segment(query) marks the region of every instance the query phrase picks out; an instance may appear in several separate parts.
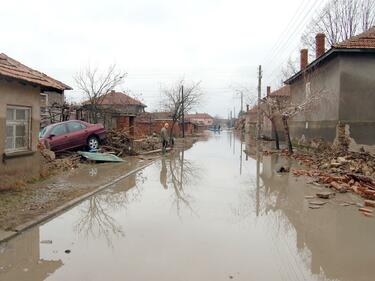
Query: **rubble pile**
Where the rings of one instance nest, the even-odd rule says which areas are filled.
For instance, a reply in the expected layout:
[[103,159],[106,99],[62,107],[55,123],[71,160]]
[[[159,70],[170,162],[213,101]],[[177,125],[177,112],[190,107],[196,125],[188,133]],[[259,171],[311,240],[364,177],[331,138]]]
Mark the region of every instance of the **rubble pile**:
[[134,155],[135,153],[133,147],[133,140],[125,131],[121,130],[109,130],[108,132],[107,130],[106,138],[102,146],[101,145],[101,150],[108,153],[112,153],[118,156],[119,157],[127,155]]
[[139,153],[144,152],[157,150],[162,148],[161,142],[159,137],[155,136],[151,136],[144,139],[136,140],[134,142],[134,150],[138,152]]
[[301,164],[303,164],[315,169],[326,171],[330,173],[339,174],[344,174],[353,173],[375,178],[375,157],[370,154],[366,152],[350,152],[339,150],[325,150],[324,152],[316,154],[303,154],[297,153],[292,155],[291,157],[297,160]]
[[74,153],[66,153],[62,154],[57,158],[54,152],[48,149],[41,145],[40,144],[38,148],[42,157],[41,174],[42,176],[46,176],[59,170],[67,171],[72,169],[77,168],[80,161],[80,156]]
[[357,194],[366,199],[375,200],[375,181],[373,178],[357,174],[350,173],[345,175],[336,175],[321,171],[317,170],[293,169],[291,171],[294,175],[299,176],[306,176],[314,178],[314,182],[321,184],[334,190],[338,192],[343,193],[351,191]]
[[[312,184],[328,187],[335,192],[343,193],[351,191],[365,199],[365,205],[370,207],[375,206],[375,157],[367,152],[354,152],[348,151],[347,146],[342,140],[343,145],[330,147],[330,149],[326,149],[319,151],[319,153],[308,151],[298,151],[291,155],[287,150],[281,151],[281,155],[290,157],[296,160],[304,168],[297,168],[291,169],[291,173],[296,176],[305,176],[313,178]],[[265,154],[271,154],[275,152],[266,151]]]

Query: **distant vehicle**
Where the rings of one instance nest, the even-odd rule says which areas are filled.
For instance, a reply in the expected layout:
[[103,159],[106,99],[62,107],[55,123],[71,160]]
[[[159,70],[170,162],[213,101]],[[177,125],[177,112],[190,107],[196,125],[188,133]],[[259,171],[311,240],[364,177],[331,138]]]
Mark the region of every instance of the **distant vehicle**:
[[92,124],[85,122],[77,120],[68,121],[52,124],[47,126],[40,131],[39,138],[39,142],[44,145],[49,149],[55,152],[60,152],[76,148],[85,147],[85,146],[90,150],[94,150],[98,149],[101,142],[105,137],[106,131],[102,124]]

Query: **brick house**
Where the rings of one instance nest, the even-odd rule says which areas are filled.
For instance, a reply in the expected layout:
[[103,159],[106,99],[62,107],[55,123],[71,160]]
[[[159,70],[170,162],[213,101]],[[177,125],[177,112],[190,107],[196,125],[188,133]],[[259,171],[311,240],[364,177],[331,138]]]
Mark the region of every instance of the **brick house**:
[[347,136],[351,141],[351,148],[355,150],[361,147],[370,150],[375,151],[375,48],[375,27],[371,27],[368,31],[353,37],[343,42],[334,45],[325,53],[325,34],[317,34],[316,39],[316,59],[308,64],[308,54],[307,49],[301,50],[301,70],[284,82],[290,86],[291,104],[297,104],[311,93],[323,89],[325,94],[318,106],[309,112],[303,112],[294,117],[290,123],[291,136],[295,139],[306,138],[306,139],[320,137],[329,142],[333,143],[337,137],[336,133],[338,124],[344,124]]
[[207,129],[214,124],[214,118],[208,114],[206,113],[196,113],[194,114],[186,114],[185,116],[185,120],[197,125],[199,128],[200,126],[200,130],[205,129]]
[[40,125],[40,94],[46,91],[50,91],[62,93],[72,88],[40,72],[30,68],[13,59],[2,53],[0,56],[0,94],[1,98],[0,109],[0,148],[0,186],[12,180],[39,174],[39,155],[37,151],[38,137]]
[[[121,92],[112,91],[107,94],[100,97],[100,100],[97,105],[98,123],[102,123],[107,129],[119,129],[123,130],[128,131],[129,134],[134,135],[134,125],[135,117],[140,114],[144,112],[147,106],[141,102]],[[93,123],[94,121],[90,115],[90,112],[93,106],[87,101],[83,103],[81,110],[82,111],[78,114],[78,118]]]
[[[165,123],[169,123],[169,127],[171,130],[173,122],[172,113],[168,112],[146,112],[139,115],[135,118],[135,133],[134,138],[143,138],[146,136],[154,134],[159,134],[161,129]],[[188,120],[185,120],[185,135],[191,135],[197,132],[197,126]],[[177,122],[173,129],[173,135],[177,137],[182,136],[182,122]]]

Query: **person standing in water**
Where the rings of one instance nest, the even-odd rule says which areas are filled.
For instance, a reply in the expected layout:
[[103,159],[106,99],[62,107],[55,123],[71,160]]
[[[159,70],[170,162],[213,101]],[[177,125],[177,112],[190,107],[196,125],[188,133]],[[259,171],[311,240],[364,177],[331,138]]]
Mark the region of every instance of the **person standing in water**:
[[169,124],[167,123],[166,122],[160,132],[161,141],[162,145],[162,151],[164,155],[166,153],[166,149],[168,145],[169,141],[169,135],[168,130]]

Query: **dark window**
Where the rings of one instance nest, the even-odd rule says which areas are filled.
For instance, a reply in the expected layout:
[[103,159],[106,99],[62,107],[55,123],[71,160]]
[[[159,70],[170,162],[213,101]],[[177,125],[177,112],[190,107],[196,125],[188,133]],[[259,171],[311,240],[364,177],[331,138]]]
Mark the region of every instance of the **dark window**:
[[69,132],[73,132],[81,130],[87,128],[84,125],[78,122],[71,122],[67,124],[68,130]]
[[62,125],[57,125],[53,127],[50,134],[53,135],[57,136],[62,135],[67,133],[67,130],[65,124],[60,124]]

